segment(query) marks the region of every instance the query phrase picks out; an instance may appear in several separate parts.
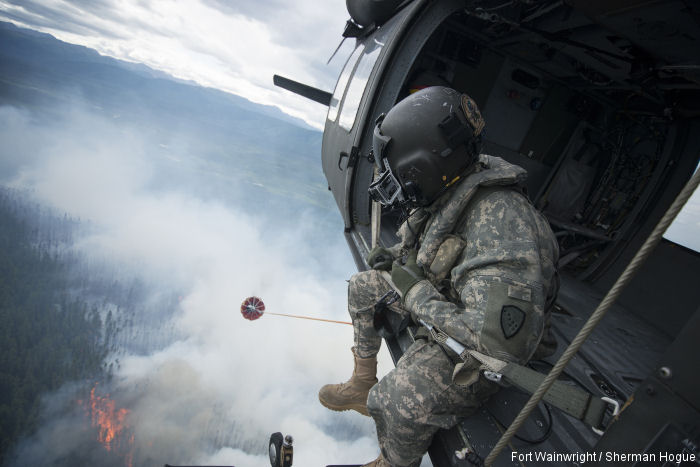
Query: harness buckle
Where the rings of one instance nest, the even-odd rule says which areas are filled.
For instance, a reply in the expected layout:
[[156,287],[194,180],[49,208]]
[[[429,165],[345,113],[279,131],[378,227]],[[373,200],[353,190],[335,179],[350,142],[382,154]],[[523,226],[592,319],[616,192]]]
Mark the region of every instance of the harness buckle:
[[502,380],[503,375],[499,373],[490,371],[488,370],[484,370],[483,373],[484,377],[492,382],[500,384]]
[[[620,404],[617,400],[607,397],[602,397],[601,400],[604,401],[613,407],[613,411],[612,415],[613,417],[617,416],[620,412]],[[591,427],[593,431],[600,436],[604,435],[604,430],[595,427]]]

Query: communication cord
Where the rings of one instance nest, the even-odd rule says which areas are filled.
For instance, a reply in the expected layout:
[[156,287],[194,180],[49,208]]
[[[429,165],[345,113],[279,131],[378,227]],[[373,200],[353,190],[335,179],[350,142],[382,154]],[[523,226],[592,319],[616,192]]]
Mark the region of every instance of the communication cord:
[[491,466],[497,457],[509,442],[562,372],[564,368],[577,352],[631,279],[651,253],[661,239],[664,233],[700,183],[700,170],[696,170],[648,238],[613,286],[548,374],[509,427],[499,440],[483,463],[487,466]]

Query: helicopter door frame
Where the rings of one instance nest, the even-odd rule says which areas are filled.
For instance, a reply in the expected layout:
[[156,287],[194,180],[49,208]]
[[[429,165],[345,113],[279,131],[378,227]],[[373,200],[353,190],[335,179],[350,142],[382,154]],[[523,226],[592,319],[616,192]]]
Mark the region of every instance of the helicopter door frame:
[[[340,101],[334,106],[332,100],[326,120],[322,148],[323,170],[343,218],[346,235],[358,221],[352,206],[352,194],[356,164],[362,159],[357,143],[366,126],[366,117],[368,104],[375,91],[375,84],[387,55],[391,50],[390,44],[396,44],[396,38],[402,36],[402,32],[407,26],[406,22],[428,0],[418,0],[401,10],[383,25],[365,37],[358,39],[355,50],[349,59],[336,84],[334,97]],[[356,264],[359,268],[363,263],[356,249],[350,244]],[[345,71],[349,65],[353,67],[346,83],[342,82]],[[346,108],[349,96],[353,98],[352,109]],[[378,53],[373,58],[371,53]],[[359,54],[358,49],[363,49]]]
[[[458,0],[437,2],[417,1],[406,11],[406,15],[391,38],[385,45],[362,99],[356,122],[362,122],[362,126],[355,129],[353,147],[359,155],[368,155],[371,149],[374,123],[379,115],[386,112],[395,105],[414,62],[435,30],[451,15],[464,8],[464,3]],[[346,223],[346,236],[358,269],[363,270],[368,268],[364,260],[371,244],[370,235],[371,201],[367,190],[372,179],[375,165],[368,157],[358,157],[353,168],[351,183],[347,187],[347,206],[352,222],[349,229]],[[396,238],[393,226],[383,228],[380,238],[383,244],[393,244]]]

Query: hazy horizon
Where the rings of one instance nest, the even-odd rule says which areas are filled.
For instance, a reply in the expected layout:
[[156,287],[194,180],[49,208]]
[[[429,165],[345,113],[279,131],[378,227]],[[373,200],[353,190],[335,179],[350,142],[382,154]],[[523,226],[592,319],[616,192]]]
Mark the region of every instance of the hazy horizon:
[[272,105],[318,129],[322,129],[326,111],[324,106],[273,86],[272,76],[276,73],[331,92],[341,68],[352,49],[354,40],[347,40],[330,65],[326,63],[341,40],[345,22],[349,17],[343,0],[319,2],[306,0],[289,3],[272,0],[252,2],[223,2],[219,0],[153,1],[120,3],[65,0],[54,2],[2,0],[0,4],[0,20],[9,21],[16,25],[48,33],[66,42],[90,47],[103,55],[130,62],[144,64],[175,77],[236,94],[256,103]]

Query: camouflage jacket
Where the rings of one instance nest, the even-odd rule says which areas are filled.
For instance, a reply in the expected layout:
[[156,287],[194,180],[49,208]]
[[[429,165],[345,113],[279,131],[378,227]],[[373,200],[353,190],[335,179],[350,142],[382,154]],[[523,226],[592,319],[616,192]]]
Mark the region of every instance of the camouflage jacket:
[[399,229],[400,243],[394,247],[396,254],[419,245],[418,260],[428,277],[411,288],[404,299],[404,305],[411,313],[471,348],[498,358],[524,363],[532,356],[542,336],[545,319],[545,301],[552,290],[558,257],[558,246],[548,223],[516,186],[526,178],[526,171],[497,157],[481,155],[473,171],[428,208],[417,209]]

